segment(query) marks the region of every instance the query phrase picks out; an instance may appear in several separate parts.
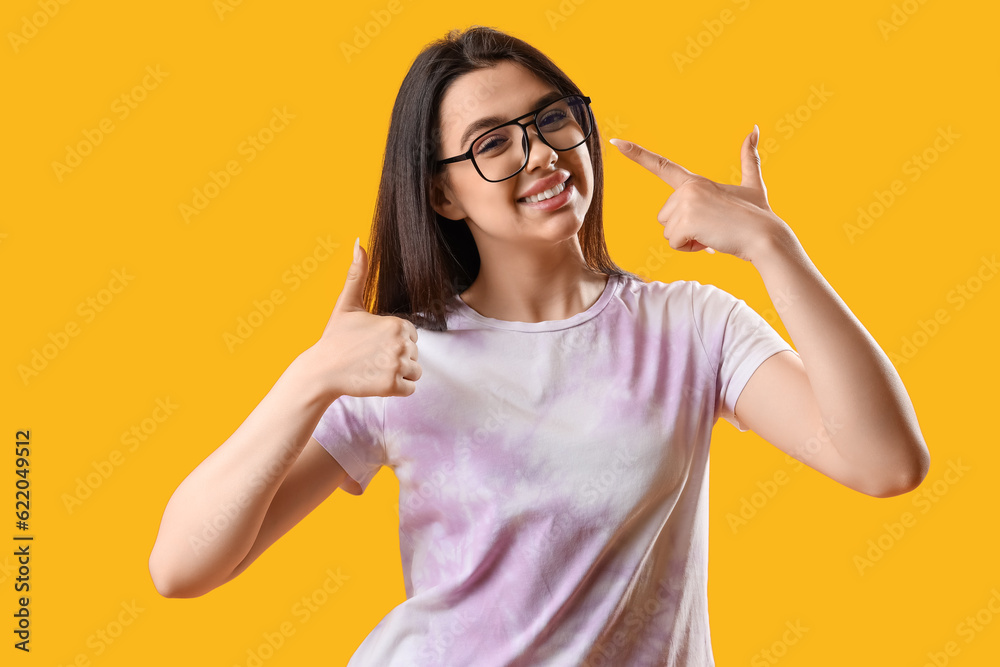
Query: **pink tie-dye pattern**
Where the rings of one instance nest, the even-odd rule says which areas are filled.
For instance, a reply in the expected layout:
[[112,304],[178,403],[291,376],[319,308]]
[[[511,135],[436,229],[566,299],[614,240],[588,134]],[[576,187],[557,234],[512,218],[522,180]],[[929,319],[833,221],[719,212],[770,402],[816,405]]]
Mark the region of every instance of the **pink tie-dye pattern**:
[[624,665],[713,666],[707,607],[709,441],[713,424],[720,415],[738,427],[733,410],[741,388],[760,363],[776,352],[793,349],[755,311],[721,289],[693,281],[649,282],[613,275],[596,304],[567,320],[532,323],[500,321],[481,316],[455,297],[446,332],[419,331],[418,344],[423,375],[410,397],[374,398],[340,397],[327,411],[313,435],[353,477],[342,488],[358,496],[383,465],[392,468],[399,482],[400,550],[407,600],[389,612],[355,652],[350,666],[440,665]]

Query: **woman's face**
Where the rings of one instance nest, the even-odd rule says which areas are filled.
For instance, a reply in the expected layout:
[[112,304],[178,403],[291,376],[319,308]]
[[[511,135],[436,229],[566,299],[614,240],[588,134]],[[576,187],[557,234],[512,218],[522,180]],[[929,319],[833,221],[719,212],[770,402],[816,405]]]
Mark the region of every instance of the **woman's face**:
[[[586,142],[571,150],[557,151],[542,142],[534,125],[527,129],[530,147],[527,164],[516,176],[500,182],[488,182],[480,176],[470,159],[444,166],[449,182],[438,175],[433,181],[431,203],[438,213],[451,220],[466,220],[482,253],[485,244],[559,243],[576,235],[581,228],[592,199],[593,169]],[[462,141],[467,128],[481,118],[493,116],[511,120],[538,108],[540,98],[557,90],[519,64],[505,61],[490,68],[467,73],[453,82],[442,99],[440,114],[441,140],[438,151],[438,160],[466,153],[475,138],[491,127],[481,128]],[[549,202],[529,203],[521,200],[525,194],[543,179],[554,177],[559,181],[566,179],[564,192]]]

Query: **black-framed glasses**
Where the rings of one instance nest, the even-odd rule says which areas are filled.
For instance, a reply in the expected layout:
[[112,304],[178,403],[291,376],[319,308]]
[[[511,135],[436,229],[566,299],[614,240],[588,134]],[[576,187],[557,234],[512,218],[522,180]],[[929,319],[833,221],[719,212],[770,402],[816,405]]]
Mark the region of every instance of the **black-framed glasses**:
[[[470,159],[481,177],[490,182],[497,182],[509,179],[524,169],[528,161],[530,146],[527,130],[529,126],[534,125],[539,137],[545,144],[558,151],[570,150],[584,143],[593,131],[594,119],[590,107],[591,97],[572,94],[563,97],[485,132],[477,137],[465,154],[437,161],[438,166]],[[524,123],[520,121],[529,117],[531,121]]]

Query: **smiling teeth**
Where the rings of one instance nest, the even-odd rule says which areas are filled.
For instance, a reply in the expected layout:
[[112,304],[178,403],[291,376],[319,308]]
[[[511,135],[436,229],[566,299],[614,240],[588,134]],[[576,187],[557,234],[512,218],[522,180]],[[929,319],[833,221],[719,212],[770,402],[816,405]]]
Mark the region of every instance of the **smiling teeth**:
[[528,203],[536,203],[550,198],[562,192],[566,186],[565,181],[551,189],[543,191],[542,193],[525,198],[524,201]]

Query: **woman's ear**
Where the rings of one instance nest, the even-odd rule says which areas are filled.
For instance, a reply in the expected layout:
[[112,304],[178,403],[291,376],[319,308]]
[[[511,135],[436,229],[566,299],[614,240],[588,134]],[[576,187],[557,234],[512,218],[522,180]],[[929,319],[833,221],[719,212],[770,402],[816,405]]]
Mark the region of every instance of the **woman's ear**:
[[431,183],[430,200],[432,208],[440,215],[451,220],[464,220],[466,215],[463,209],[454,199],[454,195],[445,177],[440,174],[433,176]]

